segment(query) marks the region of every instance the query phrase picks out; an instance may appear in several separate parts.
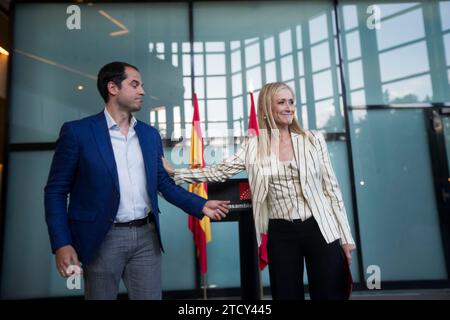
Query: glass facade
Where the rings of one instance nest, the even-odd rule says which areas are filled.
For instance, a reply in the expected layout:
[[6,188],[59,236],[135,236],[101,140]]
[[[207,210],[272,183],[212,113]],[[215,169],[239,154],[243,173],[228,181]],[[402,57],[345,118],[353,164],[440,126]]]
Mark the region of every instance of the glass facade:
[[[407,104],[430,102],[441,102],[450,100],[449,80],[447,76],[449,47],[445,44],[449,35],[448,30],[448,1],[421,1],[417,2],[403,1],[378,1],[374,2],[364,1],[340,1],[342,8],[340,15],[343,22],[342,37],[344,66],[348,84],[347,88],[348,104],[352,106],[362,105]],[[378,27],[371,24],[371,15],[367,14],[369,6],[376,6],[379,16]]]
[[359,110],[352,113],[354,117],[351,122],[354,165],[355,169],[355,184],[358,202],[359,224],[361,239],[361,249],[365,271],[369,265],[378,265],[382,271],[382,277],[385,281],[402,280],[447,279],[447,277],[438,217],[438,211],[435,198],[430,157],[423,110],[371,110],[365,115],[361,115]]
[[[225,137],[246,136],[250,104],[249,91],[253,91],[256,102],[261,88],[267,82],[280,81],[288,83],[296,93],[296,113],[302,127],[327,133],[330,156],[342,190],[353,234],[357,236],[358,254],[354,254],[352,268],[355,282],[365,283],[367,267],[375,264],[381,268],[382,281],[444,280],[448,278],[433,172],[433,162],[428,141],[429,131],[424,110],[435,103],[450,103],[450,1],[383,1],[338,1],[337,13],[333,1],[213,1],[165,3],[98,3],[80,4],[79,29],[70,27],[74,17],[67,11],[69,4],[16,4],[14,15],[14,41],[10,96],[9,143],[13,146],[55,142],[62,123],[103,111],[104,104],[96,88],[96,75],[101,66],[111,61],[127,61],[140,69],[146,92],[143,108],[136,115],[138,119],[155,126],[166,141],[184,138],[183,142],[165,148],[166,157],[178,167],[187,162],[192,118],[192,92],[197,94],[203,133],[206,139],[205,162],[212,164],[233,153],[237,145],[222,146]],[[56,272],[44,220],[43,193],[53,151],[15,151],[9,152],[9,161],[1,297],[14,298],[78,295],[82,293],[65,289],[65,281]],[[161,199],[161,229],[166,252],[163,256],[163,290],[191,290],[196,289],[195,252],[185,213]],[[231,288],[240,286],[238,228],[235,222],[213,223],[212,234],[213,240],[208,246],[208,285],[212,288]],[[444,119],[448,159],[450,159],[449,120]],[[262,273],[263,285],[269,286],[267,267]]]
[[[401,109],[371,110],[370,105],[395,105],[406,107],[435,102],[449,102],[449,80],[446,74],[448,67],[444,58],[447,52],[443,45],[448,32],[441,22],[449,18],[442,9],[449,5],[448,1],[397,2],[381,1],[375,3],[362,1],[343,1],[340,13],[343,21],[343,66],[347,81],[347,102],[349,106],[349,128],[353,149],[354,181],[357,198],[362,257],[364,271],[371,265],[379,265],[382,271],[382,278],[386,281],[437,279],[447,279],[447,273],[434,186],[425,113],[420,109]],[[367,18],[367,7],[376,4],[380,13],[379,28],[370,28]]]

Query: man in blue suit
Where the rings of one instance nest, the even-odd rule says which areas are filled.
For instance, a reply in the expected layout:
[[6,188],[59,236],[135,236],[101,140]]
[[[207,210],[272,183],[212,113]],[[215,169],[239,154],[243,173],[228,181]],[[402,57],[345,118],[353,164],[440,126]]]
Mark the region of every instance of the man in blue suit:
[[160,136],[154,128],[136,119],[132,113],[140,110],[145,92],[139,71],[135,66],[122,62],[113,62],[103,66],[98,75],[97,86],[106,104],[105,110],[96,115],[79,120],[65,123],[62,127],[45,189],[45,211],[52,250],[56,257],[56,265],[62,276],[69,276],[76,266],[82,266],[85,283],[85,299],[116,299],[120,280],[124,281],[130,299],[161,299],[161,256],[162,246],[159,224],[158,191],[171,203],[200,219],[205,215],[218,221],[228,213],[228,201],[208,201],[175,185],[164,169],[161,160],[163,153]]

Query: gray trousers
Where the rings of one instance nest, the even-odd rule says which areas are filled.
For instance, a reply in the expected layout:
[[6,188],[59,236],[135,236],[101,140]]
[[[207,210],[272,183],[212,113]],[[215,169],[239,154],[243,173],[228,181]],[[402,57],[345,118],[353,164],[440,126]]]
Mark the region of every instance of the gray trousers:
[[154,222],[138,227],[111,227],[99,249],[97,256],[88,264],[83,266],[83,270],[85,290],[85,299],[90,300],[110,300],[117,299],[120,281],[122,278],[128,292],[128,296],[130,300],[161,300],[161,255]]

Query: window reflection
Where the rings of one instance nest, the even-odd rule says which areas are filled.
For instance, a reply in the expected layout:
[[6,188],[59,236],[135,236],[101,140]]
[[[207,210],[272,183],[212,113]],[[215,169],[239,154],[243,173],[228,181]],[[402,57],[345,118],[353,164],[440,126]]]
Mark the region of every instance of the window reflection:
[[202,54],[194,54],[194,75],[204,75],[204,55]]
[[160,134],[165,136],[167,133],[166,111],[166,106],[159,106],[150,111],[150,121],[151,125],[152,125],[159,128],[160,132]]
[[205,98],[205,78],[203,77],[195,77],[194,80],[195,91],[199,99],[200,98]]
[[206,57],[207,75],[225,75],[225,55],[223,54],[207,54]]
[[[303,128],[308,129],[309,129],[309,125],[308,118],[307,108],[306,105],[302,105],[301,108],[301,114],[300,112],[301,117],[300,121]],[[297,115],[299,115],[298,113]]]
[[364,90],[359,90],[357,91],[353,91],[351,94],[351,100],[354,106],[359,106],[366,105],[365,94]]
[[173,138],[175,139],[179,139],[181,136],[182,123],[181,119],[180,108],[179,106],[175,106],[173,109],[174,121],[174,125]]
[[[206,119],[205,128],[213,127],[209,114],[217,105],[226,110],[214,113],[222,119],[215,119],[235,133],[244,134],[248,123],[249,107],[248,93],[251,88],[257,93],[266,82],[283,81],[291,84],[296,94],[297,114],[304,126],[328,130],[345,131],[339,102],[341,98],[338,56],[332,1],[302,2],[278,1],[274,2],[261,2],[259,8],[231,2],[194,2],[194,43],[189,44],[187,9],[183,4],[175,14],[173,8],[167,9],[180,24],[172,31],[160,33],[161,21],[159,15],[149,8],[155,6],[137,5],[125,9],[134,20],[126,21],[129,33],[116,37],[130,44],[113,51],[141,68],[148,88],[144,104],[153,114],[153,121],[166,138],[187,128],[191,121],[192,91],[206,104],[206,110],[200,112]],[[450,1],[416,1],[396,3],[392,1],[349,1],[341,0],[338,8],[347,95],[348,105],[434,101],[441,102],[450,101]],[[47,63],[42,67],[44,61],[56,62],[55,66],[67,66],[53,76],[63,79],[66,70],[74,70],[82,74],[95,74],[100,61],[91,61],[85,47],[75,48],[70,52],[63,47],[59,57],[44,44],[20,41],[28,37],[22,35],[16,40],[15,59],[22,67],[29,62],[32,72],[41,75],[41,68],[54,68]],[[20,78],[24,85],[15,89],[16,101],[25,106],[30,101],[48,101],[43,109],[60,105],[59,97],[53,97],[55,90],[45,86],[49,81],[31,85],[31,80]],[[374,4],[380,6],[382,29],[370,30],[366,27],[367,6]],[[33,120],[14,115],[18,125],[30,129],[20,131],[31,133],[39,139],[50,140],[49,135],[35,123],[19,123]],[[52,31],[55,38],[69,38],[67,33],[59,33],[52,20],[46,19],[34,32]],[[87,105],[86,101],[96,94],[86,83],[82,95],[79,91],[73,99],[77,105]],[[71,105],[59,121],[91,113],[88,109],[79,110]],[[76,73],[64,87],[76,88],[81,82]],[[34,111],[18,106],[21,114],[34,112],[38,114],[52,113],[48,110]],[[85,7],[87,13],[95,15],[99,19],[104,19],[94,7]],[[331,118],[340,120],[341,126],[326,127]],[[236,118],[235,101],[240,101],[241,114]],[[28,13],[31,22],[40,18],[37,9],[34,14]],[[60,83],[58,90],[65,98],[69,93]],[[60,5],[49,6],[49,11],[53,14],[60,9]],[[19,141],[18,135],[14,129],[13,141]],[[153,16],[152,24],[142,17]],[[154,111],[161,106],[165,108],[164,112]],[[102,62],[106,59],[104,54],[98,54]],[[106,50],[116,49],[112,43]],[[108,10],[109,5],[103,4],[103,9]],[[79,41],[79,35],[70,40]]]
[[329,46],[327,42],[317,45],[313,46],[311,49],[311,54],[313,58],[312,61],[312,68],[313,72],[321,70],[330,67],[330,53]]
[[240,73],[238,73],[232,76],[232,93],[233,97],[235,96],[242,95],[242,74]]
[[241,54],[239,50],[236,50],[231,53],[231,65],[232,63],[231,71],[233,72],[240,71],[241,69]]
[[208,113],[207,111],[208,117],[208,123],[211,124],[211,122],[220,122],[226,124],[227,122],[227,109],[226,100],[224,99],[219,99],[215,100],[208,100],[208,109],[207,107]]
[[266,61],[274,59],[275,57],[274,39],[273,37],[269,37],[264,40],[264,45],[265,59]]
[[282,32],[279,34],[280,50],[280,55],[282,55],[287,54],[292,52],[292,46],[291,31],[289,30],[285,30],[287,31]]
[[193,51],[194,53],[203,52],[203,42],[194,42],[193,45]]
[[402,47],[384,52],[379,55],[380,63],[381,78],[382,82],[386,82],[400,78],[409,77],[413,77],[417,74],[429,71],[428,56],[426,46],[424,42]]
[[192,92],[191,87],[191,81],[190,77],[185,77],[183,78],[184,92],[184,98],[187,99],[191,99]]
[[440,15],[439,15],[441,19],[442,29],[443,31],[446,30],[450,29],[450,13],[449,15],[450,9],[450,1],[440,1],[439,5],[440,11]]
[[298,62],[298,75],[301,77],[305,75],[303,59],[303,52],[301,51],[299,51],[297,56]]
[[215,77],[211,76],[210,77],[206,77],[207,81],[207,98],[226,98],[227,94],[226,93],[226,81],[225,77],[213,76]]
[[182,49],[184,53],[188,53],[191,52],[191,44],[188,42],[183,42],[182,47]]
[[[305,82],[304,78],[301,78],[300,81],[300,91],[302,94],[300,96],[300,101],[302,105],[305,105],[307,100],[305,99],[307,98],[305,86]],[[297,99],[298,101],[298,96]]]
[[[193,53],[187,43],[174,43],[159,47],[157,42],[152,47],[159,54],[165,54],[164,48],[171,47],[174,56],[180,47],[183,52],[181,58],[184,92],[184,109],[179,113],[184,116],[180,129],[188,129],[192,117],[191,93],[194,88],[198,98],[207,108],[199,113],[206,118],[204,136],[213,137],[230,128],[235,136],[246,135],[250,103],[248,91],[253,90],[256,104],[259,92],[264,83],[279,81],[287,82],[296,93],[297,115],[302,124],[306,127],[339,131],[343,131],[342,111],[339,107],[340,92],[338,81],[336,34],[333,23],[334,15],[331,4],[327,2],[321,2],[311,15],[292,15],[293,19],[284,19],[273,22],[279,24],[280,28],[273,27],[259,36],[243,31],[231,34],[224,40],[201,41],[202,35],[196,36],[196,32],[202,34],[207,31],[194,30]],[[250,11],[243,14],[251,20],[257,18],[254,12]],[[208,17],[219,25],[218,19],[224,19],[223,15]],[[193,57],[193,65],[194,75],[192,88],[191,69],[191,53]],[[241,6],[227,3],[227,7],[236,6],[236,12],[241,11]],[[208,28],[213,36],[216,30],[209,24]],[[212,12],[204,9],[199,11],[199,15]],[[232,110],[232,119],[229,119],[227,110]],[[204,7],[209,5],[197,3],[195,7]],[[177,59],[173,58],[172,65],[177,66]],[[233,21],[245,21],[249,19],[235,19]],[[175,113],[173,130],[177,130],[175,124]],[[218,127],[221,130],[210,130]]]
[[[444,32],[449,25],[449,1],[429,1],[398,3],[390,1],[379,1],[375,3],[363,1],[356,4],[345,0],[340,13],[345,27],[343,40],[345,49],[343,55],[345,62],[345,72],[348,76],[348,89],[349,104],[355,106],[361,104],[417,103],[434,101],[443,102],[450,100],[450,86],[441,84],[447,80],[439,71],[450,60],[449,47],[446,43],[449,32]],[[367,6],[374,4],[379,7],[381,14],[381,28],[370,30],[366,25],[364,17]],[[428,17],[441,17],[441,20],[434,18]],[[440,35],[439,30],[444,31]]]
[[349,30],[357,27],[358,25],[358,20],[356,8],[356,5],[345,5],[342,10],[345,18],[343,22],[344,22],[344,27],[345,31],[349,31]]
[[259,66],[254,68],[248,69],[247,74],[247,78],[249,83],[252,83],[253,87],[253,89],[257,89],[261,88],[262,84],[261,83],[261,66],[260,68]]
[[380,8],[381,14],[381,18],[383,19],[394,15],[400,13],[402,13],[408,9],[417,6],[418,4],[417,2],[407,3],[395,3],[392,1],[385,1],[389,3],[381,3],[377,4]]
[[377,41],[378,49],[382,50],[406,43],[410,41],[416,40],[425,36],[423,16],[422,8],[419,8],[412,11],[408,11],[392,17],[393,18],[385,18],[382,22],[382,27],[377,32]]
[[247,67],[251,67],[260,64],[260,52],[259,43],[252,43],[254,44],[246,45],[245,50],[245,55],[246,61],[245,59],[246,65]]
[[183,75],[187,76],[190,75],[191,75],[191,58],[189,54],[183,54]]
[[315,43],[321,40],[327,39],[328,37],[328,31],[326,27],[327,23],[326,16],[327,15],[323,14],[319,16],[310,20],[309,23],[310,37],[310,41],[311,43]]
[[276,64],[273,60],[272,62],[267,63],[265,67],[266,71],[266,82],[268,83],[272,82],[276,82],[277,77],[276,74]]
[[225,51],[225,47],[224,42],[207,42],[205,47],[207,52],[223,52]]
[[288,56],[281,58],[281,70],[282,78],[281,76],[282,81],[286,81],[294,78],[294,72],[293,74],[294,69],[293,66],[293,62],[292,55],[288,55]]
[[244,135],[244,131],[246,127],[244,126],[243,107],[243,103],[241,95],[240,97],[234,98],[233,99],[233,107],[232,105],[233,113],[233,123],[234,135],[237,136],[242,136]]
[[444,45],[445,49],[446,65],[449,66],[450,66],[450,33],[449,33],[444,36]]
[[[364,87],[364,83],[362,71],[362,64],[361,60],[358,60],[353,62],[349,63],[348,68],[349,72],[350,88],[353,94],[353,90],[358,89]],[[356,102],[352,100],[354,104]],[[361,92],[362,94],[362,91],[358,91]]]
[[333,96],[333,89],[331,76],[331,72],[329,70],[320,73],[314,74],[313,79],[314,97],[318,100],[331,97]]
[[346,36],[346,41],[348,45],[347,52],[347,57],[349,60],[362,57],[361,56],[360,39],[359,32],[360,31],[356,30],[352,32],[349,32]]
[[326,127],[330,129],[330,131],[335,131],[340,128],[340,119],[337,118],[335,113],[334,102],[331,98],[320,102],[316,103],[316,111],[317,125],[321,128]]
[[393,82],[382,86],[383,92],[383,96],[386,103],[401,104],[410,103],[431,102],[432,100],[431,94],[432,90],[431,85],[431,80],[429,75],[425,75],[425,76],[409,78],[405,80]]

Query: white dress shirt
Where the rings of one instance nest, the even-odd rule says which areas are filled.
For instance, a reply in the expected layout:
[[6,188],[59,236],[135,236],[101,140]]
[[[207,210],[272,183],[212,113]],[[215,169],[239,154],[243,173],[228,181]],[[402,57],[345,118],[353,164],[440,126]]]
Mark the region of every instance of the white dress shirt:
[[126,222],[146,217],[151,209],[150,201],[147,190],[147,184],[143,157],[138,138],[134,129],[137,123],[136,117],[132,116],[130,121],[130,125],[127,136],[122,134],[119,127],[105,107],[104,111],[111,140],[117,169],[120,189],[120,202],[115,222]]

